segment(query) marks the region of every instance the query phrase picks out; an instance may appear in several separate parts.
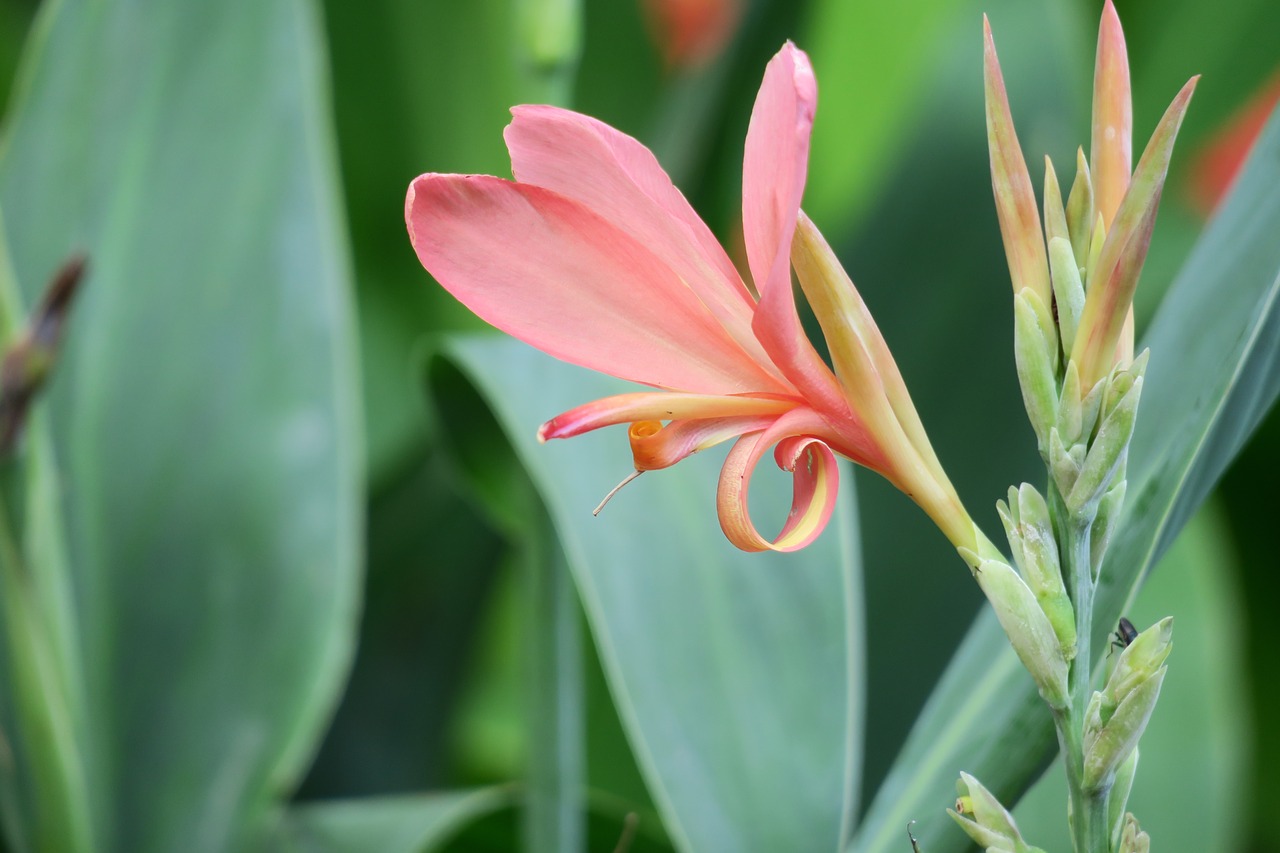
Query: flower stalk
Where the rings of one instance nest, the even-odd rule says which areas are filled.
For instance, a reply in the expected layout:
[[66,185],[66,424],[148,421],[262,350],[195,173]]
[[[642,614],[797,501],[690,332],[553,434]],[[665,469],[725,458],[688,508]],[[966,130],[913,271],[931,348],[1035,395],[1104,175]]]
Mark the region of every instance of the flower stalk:
[[985,24],[985,80],[992,183],[1014,291],[1015,361],[1026,408],[1048,474],[1046,502],[1025,484],[998,506],[1016,563],[1036,588],[1036,598],[1061,643],[1066,671],[1061,695],[1045,689],[1044,665],[1024,653],[1031,630],[1018,637],[1002,617],[1002,624],[1053,713],[1069,788],[1068,814],[1075,853],[1145,850],[1150,841],[1124,809],[1136,769],[1137,744],[1158,698],[1170,646],[1171,619],[1150,627],[1125,650],[1103,690],[1093,690],[1094,597],[1125,495],[1128,449],[1137,415],[1148,353],[1134,357],[1132,299],[1147,252],[1174,141],[1197,80],[1193,77],[1174,98],[1131,175],[1132,113],[1124,38],[1113,4],[1107,0],[1101,17],[1095,73],[1090,165],[1079,149],[1075,177],[1064,204],[1053,164],[1046,159],[1042,221],[1015,131],[990,26]]

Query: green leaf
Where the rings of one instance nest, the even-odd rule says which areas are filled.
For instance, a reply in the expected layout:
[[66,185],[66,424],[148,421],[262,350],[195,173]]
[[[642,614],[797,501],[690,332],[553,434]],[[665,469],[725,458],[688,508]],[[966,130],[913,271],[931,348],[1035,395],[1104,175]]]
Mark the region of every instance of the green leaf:
[[272,800],[296,782],[335,699],[351,653],[359,572],[361,475],[358,389],[347,252],[337,194],[322,45],[315,10],[307,0],[242,0],[213,4],[64,2],[45,5],[25,64],[0,166],[0,199],[7,214],[14,265],[29,305],[55,265],[75,248],[87,251],[90,269],[50,391],[50,413],[68,532],[67,550],[89,721],[87,762],[98,846],[104,850],[225,850],[251,843]]
[[824,91],[813,135],[809,170],[821,179],[809,182],[805,210],[829,233],[836,233],[856,220],[883,185],[904,150],[900,140],[921,108],[940,53],[939,40],[954,31],[954,21],[960,11],[957,4],[943,0],[917,0],[903,4],[858,4],[832,0],[817,0],[811,6],[800,45],[810,53]]
[[311,803],[293,807],[286,814],[273,848],[290,853],[363,853],[368,850],[383,853],[424,853],[440,849],[468,824],[483,816],[511,806],[514,798],[510,788],[494,788]]
[[[861,601],[850,493],[844,495],[835,524],[815,545],[795,555],[747,555],[733,549],[720,532],[714,510],[717,455],[713,450],[667,470],[649,473],[623,490],[597,519],[589,511],[630,469],[630,455],[621,427],[539,447],[535,440],[536,424],[560,411],[619,390],[617,381],[558,363],[511,341],[488,339],[460,342],[452,351],[492,406],[544,499],[568,557],[623,723],[672,841],[681,850],[828,850],[848,836],[851,804],[855,801],[862,713]],[[752,495],[756,517],[780,523],[788,508],[790,483],[771,479],[762,469]],[[459,423],[471,423],[465,411],[454,411]]]
[[[1233,192],[1210,225],[1170,290],[1144,342],[1153,352],[1130,456],[1127,507],[1106,560],[1096,602],[1093,648],[1100,650],[1124,603],[1175,537],[1280,392],[1280,275],[1280,167],[1280,115],[1270,120]],[[985,610],[956,654],[865,820],[858,850],[894,850],[902,824],[913,817],[921,820],[919,836],[930,851],[962,850],[962,842],[935,817],[950,800],[955,776],[961,768],[981,779],[1004,802],[1014,802],[1050,760],[1055,748],[1051,724],[1028,679],[1000,638],[995,620]]]
[[[1242,850],[1247,793],[1243,777],[1251,745],[1243,665],[1243,613],[1233,585],[1240,572],[1226,545],[1230,538],[1221,509],[1210,504],[1194,517],[1126,613],[1141,630],[1168,615],[1174,616],[1173,647],[1158,704],[1142,737],[1136,779],[1128,808],[1160,847],[1193,850]],[[1070,850],[1065,809],[1067,790],[1061,764],[1057,761],[1014,811],[1026,841],[1048,850]]]

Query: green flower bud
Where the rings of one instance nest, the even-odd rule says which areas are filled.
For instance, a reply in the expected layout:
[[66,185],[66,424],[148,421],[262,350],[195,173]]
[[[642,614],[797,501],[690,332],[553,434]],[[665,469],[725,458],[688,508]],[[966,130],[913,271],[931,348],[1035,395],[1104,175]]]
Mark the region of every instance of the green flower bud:
[[1105,380],[1098,380],[1085,396],[1081,404],[1081,431],[1077,441],[1085,442],[1093,438],[1097,427],[1101,406],[1102,398],[1105,391],[1106,384]]
[[1106,492],[1100,501],[1091,532],[1091,562],[1093,577],[1096,580],[1100,572],[1108,545],[1115,530],[1123,505],[1124,498],[1127,490],[1127,481],[1122,479]]
[[1114,782],[1108,797],[1108,812],[1109,824],[1112,828],[1110,835],[1112,849],[1118,849],[1124,823],[1125,811],[1135,776],[1138,762],[1139,751],[1136,747],[1117,768]]
[[1060,493],[1068,496],[1078,479],[1086,457],[1086,447],[1082,442],[1066,446],[1056,428],[1050,431],[1049,441],[1048,466]]
[[1071,244],[1061,237],[1054,237],[1048,243],[1051,280],[1058,311],[1058,322],[1063,351],[1069,353],[1074,342],[1085,300],[1084,288]]
[[1123,701],[1140,684],[1151,677],[1164,663],[1171,651],[1172,617],[1167,617],[1142,632],[1121,652],[1102,692],[1104,703],[1104,718]]
[[998,502],[997,509],[1005,528],[1013,556],[1022,576],[1053,627],[1066,661],[1073,659],[1076,651],[1076,631],[1074,610],[1062,578],[1057,545],[1045,499],[1030,485],[1025,483],[1019,488],[1010,487],[1008,504]]
[[1085,717],[1083,785],[1086,791],[1100,791],[1109,786],[1117,767],[1135,748],[1146,726],[1158,697],[1167,668],[1161,667],[1127,694],[1107,719],[1105,712],[1105,700],[1100,693],[1095,693]]
[[1068,361],[1065,371],[1062,389],[1059,400],[1058,419],[1056,426],[1060,439],[1065,443],[1075,443],[1081,437],[1082,427],[1082,402],[1078,369],[1074,362]]
[[1146,832],[1141,830],[1133,814],[1127,813],[1124,818],[1119,844],[1116,848],[1117,853],[1150,853],[1150,839]]
[[1055,374],[1055,363],[1058,353],[1057,336],[1047,309],[1031,289],[1027,288],[1015,293],[1015,361],[1025,406],[1043,454],[1049,432],[1056,423],[1058,398]]
[[1105,406],[1103,419],[1097,435],[1089,448],[1084,464],[1066,499],[1067,506],[1075,515],[1088,515],[1104,492],[1111,487],[1116,473],[1127,458],[1127,450],[1132,434],[1142,387],[1142,377],[1135,378],[1131,387],[1108,412]]
[[1077,149],[1077,172],[1068,196],[1066,207],[1066,217],[1075,259],[1078,267],[1082,269],[1086,266],[1091,234],[1090,227],[1094,217],[1094,200],[1089,167],[1082,148]]
[[990,853],[1044,853],[1039,848],[1031,847],[1024,842],[1011,815],[988,790],[972,776],[962,772],[956,786],[960,796],[956,802],[954,810],[947,810],[950,816],[973,841]]
[[984,560],[976,577],[979,584],[992,606],[1017,655],[1036,683],[1042,697],[1052,708],[1061,709],[1068,705],[1067,680],[1068,664],[1057,635],[1048,617],[1025,582],[1010,566],[998,560]]
[[1106,239],[1106,227],[1101,213],[1095,213],[1095,225],[1091,234],[1086,262],[1084,266],[1086,271],[1083,277],[1087,291],[1091,282],[1094,270]]

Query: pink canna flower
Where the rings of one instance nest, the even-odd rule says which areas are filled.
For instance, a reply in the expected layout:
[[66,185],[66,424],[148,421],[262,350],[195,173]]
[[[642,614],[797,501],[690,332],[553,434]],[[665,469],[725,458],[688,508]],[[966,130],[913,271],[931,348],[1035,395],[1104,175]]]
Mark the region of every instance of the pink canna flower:
[[[407,226],[420,262],[443,286],[485,321],[555,357],[661,390],[624,394],[588,403],[549,420],[538,432],[541,440],[571,437],[605,426],[627,423],[636,471],[661,469],[720,442],[736,438],[722,471],[716,499],[722,530],[741,550],[796,550],[813,541],[831,517],[838,486],[837,454],[879,472],[919,503],[957,546],[979,551],[979,536],[932,452],[892,357],[856,291],[816,229],[800,212],[817,84],[805,54],[789,43],[768,63],[744,147],[743,226],[748,264],[760,298],[755,297],[709,230],[644,146],[609,126],[578,113],[548,106],[517,106],[505,134],[516,181],[488,176],[425,174],[412,181],[406,201]],[[793,474],[793,507],[779,534],[770,540],[758,532],[748,515],[748,493],[754,468],[770,448],[778,465]],[[797,271],[827,337],[836,367],[833,373],[805,336],[796,309],[791,279],[793,254]]]

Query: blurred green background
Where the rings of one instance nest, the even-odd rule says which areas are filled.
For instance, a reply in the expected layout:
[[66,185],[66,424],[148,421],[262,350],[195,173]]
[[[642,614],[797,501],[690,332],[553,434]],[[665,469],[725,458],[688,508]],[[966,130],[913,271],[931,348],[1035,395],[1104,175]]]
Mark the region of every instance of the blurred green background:
[[[52,392],[55,444],[110,512],[70,514],[72,552],[114,554],[75,594],[105,601],[86,635],[115,638],[90,693],[117,698],[104,723],[114,744],[94,766],[120,795],[96,806],[120,849],[170,849],[195,828],[166,821],[153,785],[187,785],[225,744],[175,759],[196,734],[175,720],[203,714],[232,733],[245,759],[197,814],[211,825],[245,813],[247,829],[211,829],[187,849],[235,849],[277,823],[283,798],[301,804],[382,794],[381,812],[293,811],[279,842],[317,849],[510,849],[521,830],[517,807],[531,758],[525,629],[531,563],[547,552],[546,517],[497,427],[461,374],[434,358],[446,333],[481,329],[418,265],[404,232],[403,195],[410,179],[425,171],[510,175],[501,133],[512,103],[555,97],[647,142],[727,246],[736,239],[742,140],[763,65],[787,38],[811,54],[821,89],[805,208],[839,252],[891,346],[942,461],[974,515],[994,533],[993,505],[1010,483],[1042,477],[1013,372],[1009,283],[989,186],[981,85],[981,14],[989,13],[1032,176],[1044,151],[1066,175],[1077,144],[1086,143],[1097,2],[1073,0],[743,2],[724,40],[692,66],[663,60],[664,39],[640,0],[587,0],[581,5],[581,60],[548,68],[521,40],[521,15],[571,4],[484,0],[246,0],[121,4],[3,0],[0,4],[0,67],[9,101],[0,183],[14,264],[28,299],[63,252],[87,247],[95,273],[71,328],[72,350]],[[1203,625],[1194,609],[1206,595],[1138,599],[1134,613],[1189,615],[1156,722],[1196,740],[1197,688],[1217,690],[1215,786],[1244,800],[1226,816],[1241,850],[1280,851],[1280,828],[1270,817],[1280,759],[1274,524],[1280,505],[1280,414],[1269,415],[1192,527],[1194,555],[1182,588],[1213,590]],[[1280,73],[1280,9],[1273,0],[1119,0],[1133,75],[1136,150],[1186,78],[1204,75],[1181,136],[1139,297],[1139,334],[1201,231],[1207,211],[1195,201],[1195,169],[1225,126]],[[978,608],[981,597],[946,543],[909,503],[876,477],[857,477],[866,630],[866,743],[860,801],[868,803]],[[589,849],[613,849],[629,812],[640,816],[634,850],[670,848],[585,626],[564,653],[581,656]],[[1161,849],[1180,850],[1177,823],[1159,827],[1160,791],[1193,791],[1207,782],[1152,763],[1144,819]],[[220,709],[221,695],[260,695],[260,713]],[[526,433],[558,411],[534,398]],[[330,459],[324,474],[301,473],[308,451]],[[261,474],[249,490],[229,473],[242,464]],[[195,666],[218,677],[182,693]],[[612,436],[618,474],[627,468],[620,436]],[[183,696],[173,712],[150,713],[171,695]],[[238,405],[270,414],[242,420]],[[321,411],[323,427],[297,416]],[[113,565],[135,573],[116,584]],[[1192,650],[1216,651],[1194,666]],[[257,738],[278,746],[264,758]]]

